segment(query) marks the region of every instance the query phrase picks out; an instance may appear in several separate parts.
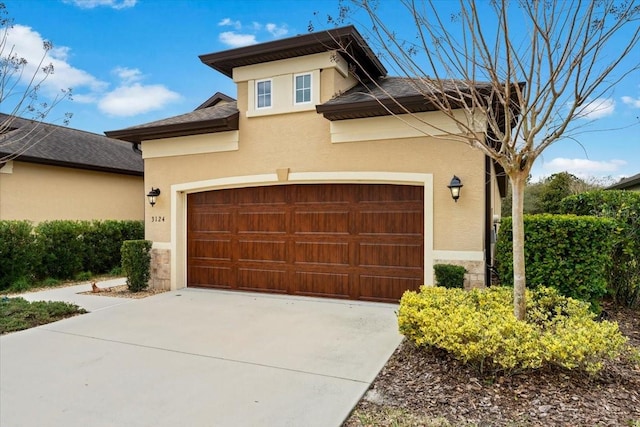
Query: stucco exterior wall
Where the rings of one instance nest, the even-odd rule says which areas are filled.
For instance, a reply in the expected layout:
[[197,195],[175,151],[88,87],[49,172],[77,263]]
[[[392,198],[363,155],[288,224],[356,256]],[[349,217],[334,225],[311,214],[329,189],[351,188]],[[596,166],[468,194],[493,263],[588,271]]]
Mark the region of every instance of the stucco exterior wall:
[[36,223],[47,220],[141,220],[144,216],[145,195],[143,177],[132,176],[36,164],[17,161],[13,161],[11,169],[0,170],[0,220],[29,220]]

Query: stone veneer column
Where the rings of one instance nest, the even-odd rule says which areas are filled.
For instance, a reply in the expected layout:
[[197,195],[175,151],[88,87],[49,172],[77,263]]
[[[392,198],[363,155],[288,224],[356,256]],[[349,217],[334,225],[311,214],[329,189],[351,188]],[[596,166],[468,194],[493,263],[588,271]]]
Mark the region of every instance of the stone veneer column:
[[154,249],[151,250],[151,266],[149,286],[153,289],[158,289],[169,290],[171,283],[170,272],[171,274],[170,263],[170,259],[171,251],[168,249]]
[[466,270],[464,281],[464,288],[468,290],[475,288],[481,288],[485,287],[485,265],[484,261],[472,261],[450,260],[434,260],[434,264],[445,264],[456,265],[464,267]]

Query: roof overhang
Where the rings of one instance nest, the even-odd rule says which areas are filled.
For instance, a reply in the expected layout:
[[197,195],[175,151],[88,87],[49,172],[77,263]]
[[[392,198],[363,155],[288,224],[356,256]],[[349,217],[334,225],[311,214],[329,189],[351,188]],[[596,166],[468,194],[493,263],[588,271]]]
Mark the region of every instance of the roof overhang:
[[200,60],[205,64],[231,78],[233,69],[237,67],[252,65],[324,52],[338,50],[346,50],[351,57],[356,60],[361,69],[355,69],[365,81],[367,75],[376,78],[387,75],[386,69],[353,25],[339,28],[263,43],[199,56]]
[[181,123],[155,126],[133,128],[104,132],[109,137],[127,141],[137,143],[147,140],[160,139],[183,136],[230,131],[239,129],[239,113],[237,112],[230,116],[222,118]]
[[[134,176],[144,176],[144,171],[136,171],[129,169],[123,169],[90,164],[86,163],[79,163],[31,156],[22,154],[18,157],[13,159],[14,162],[20,162],[38,164],[51,166],[64,167],[68,168],[110,173]],[[6,153],[0,153],[1,158]]]

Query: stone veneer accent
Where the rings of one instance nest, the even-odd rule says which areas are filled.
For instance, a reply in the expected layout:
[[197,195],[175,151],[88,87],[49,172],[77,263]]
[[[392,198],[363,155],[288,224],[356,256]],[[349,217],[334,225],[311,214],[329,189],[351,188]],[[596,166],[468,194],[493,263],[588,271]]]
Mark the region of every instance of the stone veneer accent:
[[464,288],[468,290],[475,288],[485,288],[485,265],[484,261],[473,261],[451,260],[434,260],[434,264],[445,264],[456,265],[464,267],[467,271],[465,274],[464,283]]
[[153,289],[157,289],[170,290],[171,284],[171,279],[170,275],[171,271],[170,266],[170,259],[171,251],[168,249],[154,249],[151,250],[151,266],[149,286]]

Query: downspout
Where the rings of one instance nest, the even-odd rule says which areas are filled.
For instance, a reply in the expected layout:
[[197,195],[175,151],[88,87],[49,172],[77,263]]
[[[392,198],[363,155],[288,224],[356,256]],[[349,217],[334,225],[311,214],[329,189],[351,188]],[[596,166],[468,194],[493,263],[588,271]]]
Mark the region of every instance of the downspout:
[[492,185],[491,162],[490,157],[485,155],[485,226],[484,241],[485,276],[485,286],[490,286],[491,284],[493,260],[492,246],[493,228],[492,201]]

